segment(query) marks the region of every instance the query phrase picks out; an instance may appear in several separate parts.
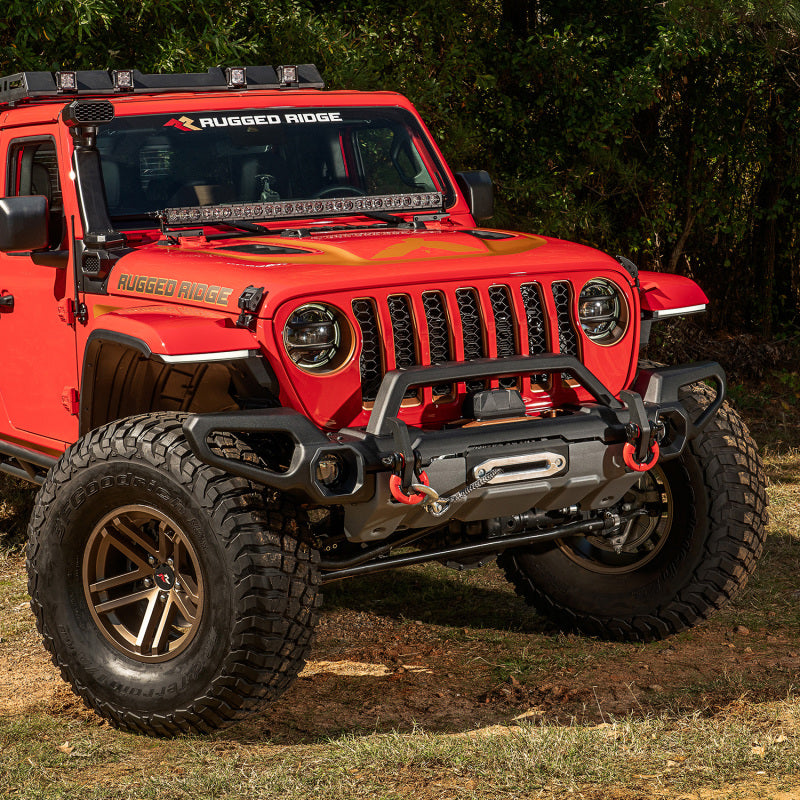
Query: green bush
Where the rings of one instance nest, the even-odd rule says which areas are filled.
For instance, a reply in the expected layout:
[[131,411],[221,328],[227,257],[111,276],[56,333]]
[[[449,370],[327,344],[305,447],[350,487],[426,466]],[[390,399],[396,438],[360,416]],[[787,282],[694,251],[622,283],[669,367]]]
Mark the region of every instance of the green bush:
[[798,264],[800,85],[800,13],[795,3],[754,0],[736,5],[714,0],[703,5],[677,0],[654,4],[565,0],[418,1],[411,11],[406,3],[357,0],[347,2],[198,0],[191,5],[168,0],[35,0],[9,0],[0,25],[0,70],[136,67],[145,70],[195,70],[218,64],[317,62],[331,88],[396,89],[414,99],[454,168],[489,168],[499,189],[495,224],[570,238],[635,258],[643,268],[680,272],[694,277],[714,300],[709,325],[754,330],[767,337],[800,325],[800,268]]

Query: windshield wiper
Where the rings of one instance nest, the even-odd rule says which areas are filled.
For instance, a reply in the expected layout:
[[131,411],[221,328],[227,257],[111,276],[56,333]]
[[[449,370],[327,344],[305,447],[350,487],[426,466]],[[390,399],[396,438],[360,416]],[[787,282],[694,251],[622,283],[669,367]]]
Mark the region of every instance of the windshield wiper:
[[387,212],[368,210],[359,210],[357,213],[362,216],[393,224],[399,227],[414,227],[414,224],[397,215]]

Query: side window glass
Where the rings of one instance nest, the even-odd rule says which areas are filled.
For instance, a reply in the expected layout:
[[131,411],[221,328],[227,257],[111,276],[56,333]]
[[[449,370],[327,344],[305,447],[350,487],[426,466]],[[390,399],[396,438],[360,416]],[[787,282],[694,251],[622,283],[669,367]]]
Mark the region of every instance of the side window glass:
[[64,223],[63,204],[59,178],[57,156],[54,142],[49,140],[19,142],[12,144],[9,162],[10,170],[7,195],[16,196],[42,195],[47,198],[50,215],[50,247],[55,248],[60,246],[64,233]]

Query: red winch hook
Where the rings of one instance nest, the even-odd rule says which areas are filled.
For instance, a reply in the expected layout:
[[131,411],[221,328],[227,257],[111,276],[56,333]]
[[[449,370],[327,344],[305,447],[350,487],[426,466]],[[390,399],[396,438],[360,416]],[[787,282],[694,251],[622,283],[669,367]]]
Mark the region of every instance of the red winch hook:
[[642,436],[642,429],[636,424],[628,424],[628,439],[623,448],[623,459],[626,466],[631,470],[637,472],[644,472],[649,470],[657,463],[660,453],[660,448],[655,436],[651,436],[649,447],[648,459],[641,461],[638,460],[636,454],[638,441]]
[[[393,498],[399,502],[409,505],[416,505],[420,503],[425,499],[426,495],[422,493],[416,492],[412,494],[405,494],[401,487],[401,479],[400,475],[394,474],[390,477],[390,490]],[[429,480],[427,475],[424,471],[420,471],[418,475],[418,482],[429,487]]]
[[650,446],[648,461],[638,462],[635,455],[636,449],[635,445],[629,442],[625,443],[623,450],[623,459],[627,467],[632,470],[638,472],[644,472],[649,470],[657,463],[660,453],[658,442],[654,440]]

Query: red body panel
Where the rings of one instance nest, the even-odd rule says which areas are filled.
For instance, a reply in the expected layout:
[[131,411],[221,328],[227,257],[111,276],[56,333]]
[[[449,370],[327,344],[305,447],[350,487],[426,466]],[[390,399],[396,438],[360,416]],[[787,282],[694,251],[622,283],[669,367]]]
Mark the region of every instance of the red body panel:
[[94,318],[84,330],[86,340],[94,331],[113,331],[136,339],[144,343],[153,354],[174,356],[260,349],[258,342],[248,329],[237,328],[232,317],[207,311],[179,306],[136,306],[110,311],[107,303],[92,305]]
[[639,274],[641,290],[641,305],[643,311],[664,311],[672,309],[687,308],[708,304],[708,298],[696,283],[688,278],[672,274],[641,271]]
[[[516,319],[516,345],[520,353],[529,353],[519,286],[533,282],[539,287],[546,312],[548,348],[557,352],[559,337],[551,281],[572,281],[571,316],[577,320],[577,295],[587,279],[606,276],[621,288],[629,311],[625,334],[615,346],[597,346],[577,326],[578,356],[615,394],[630,384],[637,366],[640,312],[695,306],[708,301],[693,281],[676,276],[641,272],[641,298],[627,272],[613,259],[589,247],[522,233],[496,239],[481,239],[467,232],[474,227],[466,200],[456,188],[448,219],[420,230],[373,228],[362,219],[352,231],[314,232],[324,221],[290,223],[312,232],[299,240],[269,235],[269,228],[286,227],[286,221],[267,222],[265,236],[240,236],[209,241],[202,236],[186,237],[170,245],[155,230],[127,231],[127,245],[133,250],[115,263],[105,294],[80,295],[88,310],[88,325],[71,323],[66,305],[74,296],[74,267],[70,248],[65,270],[33,265],[29,258],[0,254],[0,292],[15,295],[14,313],[0,315],[4,378],[0,387],[0,438],[47,452],[57,452],[78,436],[78,421],[68,390],[77,388],[87,338],[96,330],[111,330],[140,340],[151,352],[167,356],[261,349],[280,382],[282,403],[304,412],[322,428],[365,424],[370,408],[361,398],[359,368],[360,332],[352,311],[352,300],[406,294],[417,327],[419,363],[431,363],[420,293],[436,289],[451,304],[457,288],[471,287],[486,305],[490,286],[508,286]],[[117,116],[160,113],[179,114],[260,106],[272,109],[348,107],[386,105],[407,109],[428,132],[408,100],[394,93],[324,92],[306,90],[121,96],[113,98]],[[333,373],[313,376],[297,368],[283,350],[282,331],[288,317],[301,302],[323,301],[339,308],[352,326],[354,346],[350,359]],[[72,140],[59,118],[63,102],[40,102],[0,113],[0,153],[7,159],[9,142],[21,136],[54,137],[59,149],[59,169],[66,223],[82,238],[81,218],[71,166]],[[435,403],[430,388],[405,404],[401,414],[410,423],[434,427],[458,416],[464,385],[455,398]],[[520,386],[529,413],[563,403],[587,400],[585,392],[557,378],[548,390]],[[247,286],[264,287],[265,296],[254,331],[237,327],[238,299]],[[266,256],[234,252],[225,247],[267,244],[296,248],[298,253]],[[487,356],[497,356],[492,319],[483,319]],[[455,359],[464,359],[458,322],[451,333]],[[440,161],[455,190],[455,179],[431,139],[429,149]],[[384,333],[392,324],[383,310],[378,321]],[[357,221],[338,217],[339,226]],[[385,369],[395,367],[389,352]],[[33,370],[36,390],[30,391]]]

